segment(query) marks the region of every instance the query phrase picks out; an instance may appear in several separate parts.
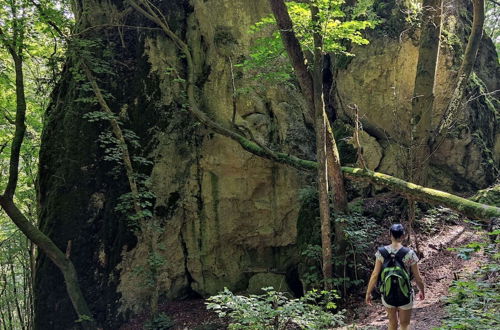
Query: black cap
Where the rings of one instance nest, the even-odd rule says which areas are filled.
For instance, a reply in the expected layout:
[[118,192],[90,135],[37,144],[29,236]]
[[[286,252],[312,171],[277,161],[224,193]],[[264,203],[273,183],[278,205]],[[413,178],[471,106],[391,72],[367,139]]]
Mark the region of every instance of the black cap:
[[390,228],[390,232],[392,236],[396,239],[398,239],[403,236],[405,231],[403,225],[401,224],[393,224]]

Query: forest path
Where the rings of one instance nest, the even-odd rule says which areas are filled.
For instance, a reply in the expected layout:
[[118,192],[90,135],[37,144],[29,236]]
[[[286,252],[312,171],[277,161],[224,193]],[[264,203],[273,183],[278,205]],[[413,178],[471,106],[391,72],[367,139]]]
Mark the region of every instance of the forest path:
[[[424,301],[416,300],[413,309],[411,325],[412,330],[429,330],[440,325],[445,314],[443,298],[448,294],[448,288],[455,276],[462,278],[467,274],[472,272],[480,265],[483,260],[482,256],[476,257],[466,260],[459,258],[455,252],[448,251],[447,248],[454,247],[459,247],[473,241],[480,241],[481,237],[465,225],[456,225],[447,227],[437,234],[426,239],[420,240],[420,249],[425,255],[419,262],[419,268],[424,280],[426,288],[426,297]],[[354,319],[349,325],[339,329],[387,329],[387,319],[385,310],[378,299],[371,307],[362,302],[353,307],[357,314]]]

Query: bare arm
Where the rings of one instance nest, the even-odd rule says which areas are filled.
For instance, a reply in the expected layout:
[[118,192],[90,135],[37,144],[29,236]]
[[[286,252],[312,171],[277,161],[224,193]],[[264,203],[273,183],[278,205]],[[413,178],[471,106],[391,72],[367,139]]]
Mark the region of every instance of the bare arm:
[[381,261],[377,259],[375,263],[375,265],[369,281],[367,290],[365,298],[366,303],[370,305],[372,301],[371,294],[375,286],[382,267],[382,263]]
[[417,286],[419,290],[419,296],[421,300],[425,299],[425,289],[423,280],[419,271],[418,264],[416,263],[412,265],[411,266],[412,273],[416,282]]

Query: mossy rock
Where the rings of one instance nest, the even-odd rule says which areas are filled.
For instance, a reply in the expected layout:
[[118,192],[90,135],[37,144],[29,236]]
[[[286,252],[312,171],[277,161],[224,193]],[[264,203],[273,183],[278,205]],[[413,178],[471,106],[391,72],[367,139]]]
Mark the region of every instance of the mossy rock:
[[332,127],[333,131],[340,157],[342,165],[351,164],[356,163],[357,158],[357,154],[356,150],[351,143],[347,142],[353,137],[354,128],[344,123],[340,120],[336,120]]

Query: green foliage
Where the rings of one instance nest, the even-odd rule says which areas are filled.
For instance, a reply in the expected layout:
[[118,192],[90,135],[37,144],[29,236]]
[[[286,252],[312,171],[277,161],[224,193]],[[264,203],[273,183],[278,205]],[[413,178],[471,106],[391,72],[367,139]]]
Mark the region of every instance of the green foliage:
[[373,241],[382,233],[382,229],[376,222],[374,218],[362,216],[361,214],[353,212],[347,215],[335,215],[335,221],[343,223],[345,227],[344,234],[348,245],[344,258],[334,257],[334,264],[341,265],[344,269],[344,273],[349,274],[351,276],[338,278],[334,283],[338,289],[342,288],[344,293],[349,289],[365,284],[359,273],[367,273],[371,270],[365,266],[367,263],[365,259],[366,252],[371,250]]
[[144,324],[144,329],[147,330],[164,330],[173,328],[175,324],[173,320],[167,315],[164,313],[159,313],[158,315],[154,316]]
[[[343,256],[334,256],[333,261],[334,269],[343,270],[331,280],[336,289],[346,294],[347,290],[364,285],[363,274],[367,273],[371,270],[366,267],[366,252],[372,250],[371,242],[381,234],[381,229],[373,218],[369,218],[354,212],[349,215],[332,215],[333,220],[345,224],[345,230],[344,232],[347,244],[346,254]],[[322,287],[323,283],[321,270],[322,268],[322,251],[318,241],[317,243],[303,245],[300,252],[304,263],[304,270],[301,275],[301,279],[306,288],[315,288]],[[331,248],[335,249],[335,246]]]
[[495,45],[498,54],[500,52],[500,6],[498,2],[494,1],[485,1],[485,18],[484,29],[487,35],[491,38]]
[[452,50],[457,53],[460,53],[462,50],[462,42],[459,37],[456,33],[451,32],[444,28],[442,28],[440,38],[442,44],[447,45]]
[[[375,27],[377,22],[375,14],[371,11],[370,0],[365,0],[357,3],[355,7],[349,9],[353,12],[348,18],[342,9],[345,5],[345,0],[314,0],[313,2],[319,9],[319,20],[314,22],[311,20],[310,4],[292,1],[287,2],[288,11],[293,22],[295,33],[306,55],[313,53],[313,31],[319,31],[323,37],[324,46],[322,50],[326,53],[332,53],[353,56],[347,49],[347,43],[363,45],[368,44],[368,40],[363,37],[362,31]],[[264,18],[251,27],[250,33],[261,35],[255,40],[250,56],[234,66],[242,68],[251,77],[257,80],[265,79],[271,82],[290,83],[293,73],[292,68],[286,54],[279,32],[275,29],[276,21],[272,15]]]
[[480,190],[470,199],[474,201],[481,203],[495,206],[500,207],[500,184],[498,184],[486,189]]
[[[483,251],[488,261],[482,263],[479,269],[468,277],[468,278],[454,281],[449,290],[450,294],[446,301],[447,316],[440,327],[436,328],[440,330],[451,329],[496,329],[500,323],[500,288],[498,285],[499,281],[500,263],[500,255],[498,248],[500,241],[496,240],[494,243],[478,242],[473,242],[457,249],[458,256],[464,259],[468,259],[473,258],[476,252]],[[499,231],[490,233],[491,237],[498,235]]]
[[324,329],[328,327],[343,325],[343,317],[342,313],[333,314],[329,310],[335,309],[336,305],[333,300],[338,298],[335,292],[321,291],[323,292],[313,291],[307,292],[305,296],[299,299],[290,299],[283,293],[275,291],[272,287],[262,288],[265,293],[261,295],[251,295],[247,297],[243,296],[235,295],[226,288],[218,295],[208,298],[207,308],[216,312],[221,317],[228,317],[231,321],[228,329],[287,329],[292,326],[297,326],[303,329]]
[[[11,148],[14,133],[17,102],[16,97],[16,78],[11,50],[21,57],[24,76],[24,85],[27,109],[25,122],[27,130],[21,148],[18,183],[14,199],[17,206],[32,223],[36,225],[37,205],[35,187],[43,112],[47,107],[50,93],[60,73],[65,49],[65,41],[55,34],[53,28],[42,19],[41,13],[32,1],[23,0],[13,1],[0,0],[0,82],[0,195],[4,190],[8,179]],[[0,210],[0,317],[3,327],[11,329],[25,329],[32,328],[33,320],[33,301],[32,274],[36,254],[36,250],[5,214]],[[61,13],[67,10],[67,2],[42,0],[37,2],[42,7],[51,11],[51,19],[64,30],[62,19],[70,26],[72,21],[71,15],[65,15]]]
[[[347,48],[343,45],[342,41],[349,41],[353,43],[362,45],[368,44],[368,40],[362,36],[361,31],[375,26],[375,21],[369,20],[348,20],[344,19],[346,15],[342,9],[345,1],[341,0],[315,0],[311,2],[319,8],[319,21],[315,22],[312,21],[308,3],[288,2],[288,7],[290,15],[294,24],[295,31],[304,49],[313,52],[313,31],[319,32],[323,36],[324,42],[324,52],[351,54],[347,52]],[[367,11],[368,6],[364,3],[358,7],[358,11]],[[359,18],[362,14],[358,12],[356,14]]]
[[[420,216],[417,216],[415,223],[415,227],[419,232],[428,234],[429,235],[433,235],[439,232],[442,228],[444,226],[448,224],[457,224],[462,217],[455,212],[447,208],[443,207],[433,207],[428,210]],[[420,209],[417,208],[416,213],[420,212]]]

